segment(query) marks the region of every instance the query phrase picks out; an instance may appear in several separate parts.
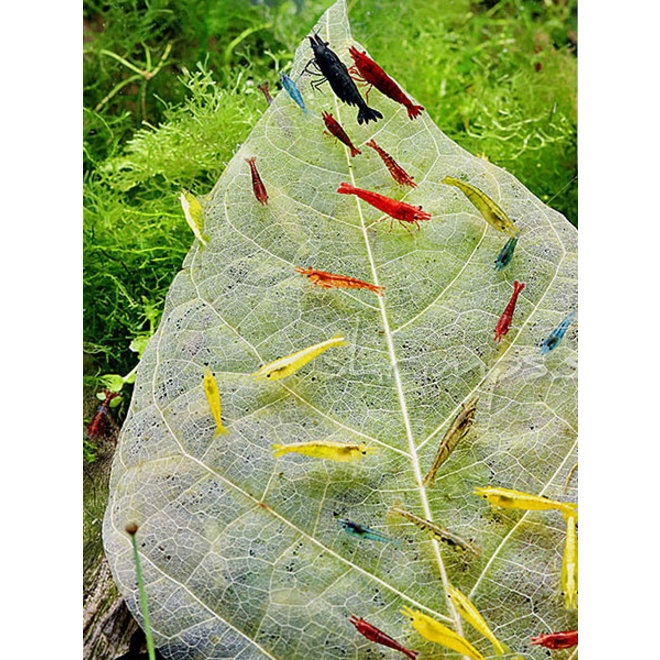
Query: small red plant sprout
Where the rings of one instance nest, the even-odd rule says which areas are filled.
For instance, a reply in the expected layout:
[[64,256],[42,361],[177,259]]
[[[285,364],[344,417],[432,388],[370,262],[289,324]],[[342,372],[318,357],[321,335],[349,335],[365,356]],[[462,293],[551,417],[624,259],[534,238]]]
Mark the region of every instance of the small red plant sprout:
[[356,155],[361,154],[361,151],[355,147],[350,139],[342,127],[329,112],[323,111],[322,113],[322,117],[326,127],[330,133],[338,139],[349,148],[351,157],[355,157]]
[[[367,56],[365,51],[360,52],[357,48],[351,46],[348,51],[354,61],[354,65],[348,69],[354,76],[364,81],[371,86],[376,87],[379,91],[393,100],[403,105],[407,108],[408,116],[412,120],[419,116],[424,109],[421,105],[415,105],[403,92],[394,80],[389,76],[385,72],[377,63]],[[365,95],[368,101],[369,89]]]
[[514,281],[514,290],[510,300],[500,318],[495,328],[495,332],[494,341],[499,343],[504,335],[508,333],[510,327],[518,296],[525,286],[525,284]]
[[251,169],[252,184],[255,197],[262,205],[268,205],[268,195],[262,180],[256,167],[256,155],[245,159]]
[[368,283],[358,279],[348,276],[336,274],[310,268],[304,269],[300,267],[296,267],[295,271],[308,277],[313,284],[324,288],[348,288],[367,289],[381,296],[383,295],[383,287]]
[[91,440],[97,440],[106,434],[107,429],[109,409],[111,400],[118,396],[118,392],[111,392],[107,390],[104,390],[105,398],[103,402],[98,406],[94,415],[87,429],[87,438]]
[[357,188],[343,181],[336,191],[341,194],[353,194],[378,209],[387,214],[392,218],[398,220],[401,224],[408,223],[415,224],[419,230],[419,221],[430,220],[431,214],[422,210],[422,206],[416,206],[384,196],[374,192]]
[[554,650],[566,649],[578,644],[578,630],[568,630],[564,631],[551,633],[545,633],[531,639],[531,644],[538,645]]
[[351,615],[349,621],[354,625],[358,632],[369,640],[396,650],[404,654],[411,660],[415,660],[419,652],[405,648],[401,644],[379,629],[361,618]]
[[365,145],[370,147],[376,151],[387,167],[396,182],[402,185],[407,185],[413,188],[417,186],[412,177],[384,150],[372,139],[365,143]]

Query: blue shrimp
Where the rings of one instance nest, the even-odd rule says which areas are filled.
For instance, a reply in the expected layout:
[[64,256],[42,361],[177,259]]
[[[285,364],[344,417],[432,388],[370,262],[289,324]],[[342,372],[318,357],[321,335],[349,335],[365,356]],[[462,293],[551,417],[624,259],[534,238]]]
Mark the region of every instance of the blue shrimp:
[[304,113],[309,114],[309,110],[306,109],[301,93],[296,84],[286,73],[280,73],[280,79],[283,87],[290,96],[303,111]]
[[397,540],[390,537],[368,527],[345,519],[339,519],[339,521],[346,532],[350,535],[363,539],[382,542],[388,542],[398,544]]
[[507,266],[511,262],[518,239],[515,237],[511,237],[506,243],[498,255],[495,261],[495,269],[500,270]]
[[563,338],[576,313],[575,311],[571,311],[542,343],[540,351],[543,356],[556,348]]

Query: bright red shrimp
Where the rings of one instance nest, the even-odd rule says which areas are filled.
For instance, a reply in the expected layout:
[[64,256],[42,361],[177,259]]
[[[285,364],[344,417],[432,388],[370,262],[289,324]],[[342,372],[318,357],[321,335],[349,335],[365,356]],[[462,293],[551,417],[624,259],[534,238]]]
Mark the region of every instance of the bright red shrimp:
[[368,283],[352,277],[343,275],[335,274],[311,268],[304,269],[296,266],[296,272],[308,277],[311,282],[316,285],[325,288],[362,288],[367,289],[381,296],[383,295],[383,287]]
[[410,660],[414,660],[419,653],[418,651],[408,649],[404,647],[398,642],[388,635],[376,627],[361,618],[351,615],[349,620],[355,627],[359,633],[369,640],[399,651],[407,656]]
[[261,178],[257,170],[255,162],[257,157],[255,156],[244,159],[250,165],[253,189],[256,199],[263,205],[267,205],[268,201],[268,194]]
[[[366,55],[364,51],[360,52],[357,48],[351,46],[348,51],[354,61],[354,65],[348,71],[353,73],[357,72],[362,79],[371,86],[376,87],[379,91],[393,100],[403,105],[407,108],[408,115],[411,120],[416,118],[425,109],[420,105],[415,105],[403,92],[394,80],[385,73],[385,72],[379,65]],[[368,90],[364,97],[368,99]]]
[[370,147],[376,151],[387,167],[395,181],[402,185],[407,185],[413,188],[417,186],[412,177],[384,150],[372,139],[365,143],[365,145]]
[[343,181],[336,191],[341,194],[353,194],[397,220],[401,223],[414,223],[420,230],[419,221],[430,220],[431,214],[422,210],[422,206],[416,206],[381,195],[377,193],[357,188]]
[[542,634],[536,637],[531,637],[531,644],[540,645],[553,650],[566,649],[578,644],[578,630],[569,630],[558,632]]
[[351,157],[361,154],[361,151],[355,147],[350,139],[342,127],[334,118],[330,113],[324,111],[321,115],[329,132],[337,138],[349,148]]
[[110,402],[113,399],[118,396],[118,393],[104,390],[105,400],[98,406],[94,415],[87,429],[87,437],[91,440],[96,440],[105,434]]
[[514,290],[510,300],[500,318],[496,326],[494,339],[496,342],[500,342],[503,336],[509,331],[518,296],[525,286],[525,284],[514,281]]

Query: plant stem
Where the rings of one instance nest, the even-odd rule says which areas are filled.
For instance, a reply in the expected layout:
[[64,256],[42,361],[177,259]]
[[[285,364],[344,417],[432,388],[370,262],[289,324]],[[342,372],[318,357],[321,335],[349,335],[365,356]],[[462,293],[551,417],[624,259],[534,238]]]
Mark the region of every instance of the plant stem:
[[151,631],[149,615],[140,562],[135,535],[137,531],[137,525],[132,523],[126,526],[126,531],[131,538],[133,549],[134,559],[142,613],[149,660],[156,660],[154,645]]

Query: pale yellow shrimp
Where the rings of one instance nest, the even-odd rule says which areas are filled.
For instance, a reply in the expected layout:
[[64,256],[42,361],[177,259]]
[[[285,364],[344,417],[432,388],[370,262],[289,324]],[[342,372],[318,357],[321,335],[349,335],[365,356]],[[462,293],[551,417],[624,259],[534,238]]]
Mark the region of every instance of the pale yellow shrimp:
[[360,458],[368,454],[374,453],[378,450],[365,444],[354,444],[326,441],[310,441],[312,442],[297,443],[289,445],[275,444],[271,445],[274,450],[274,456],[279,457],[289,453],[297,453],[311,457],[344,462],[352,461]]
[[428,532],[439,540],[451,546],[457,546],[464,550],[468,550],[476,555],[480,554],[478,550],[468,542],[455,534],[426,519],[417,516],[397,505],[391,507],[390,511],[408,520],[424,531]]
[[475,494],[482,496],[493,506],[505,508],[529,510],[558,510],[565,514],[570,514],[577,517],[577,506],[575,503],[553,500],[545,497],[499,487],[493,487],[489,486],[475,489]]
[[578,467],[578,462],[576,462],[572,467],[569,472],[566,478],[564,487],[564,491],[565,493],[568,489],[569,484],[571,480],[571,479]]
[[229,433],[222,423],[220,397],[218,385],[209,367],[205,366],[203,384],[205,394],[213,415],[216,422],[216,428],[214,437]]
[[189,192],[184,190],[181,194],[179,198],[186,220],[193,232],[195,236],[205,247],[208,242],[208,237],[203,234],[203,214],[201,204],[195,196]]
[[567,525],[562,567],[562,587],[565,599],[565,605],[568,610],[572,610],[577,608],[578,583],[578,545],[576,523],[578,518],[574,515],[566,514],[565,517]]
[[257,379],[262,379],[277,380],[282,379],[292,374],[308,363],[320,354],[329,348],[336,346],[347,345],[346,341],[339,333],[321,343],[316,344],[284,357],[280,358],[261,367],[253,376]]
[[444,435],[436,453],[434,461],[431,468],[423,481],[423,485],[433,485],[437,471],[444,461],[446,461],[458,443],[468,432],[472,425],[477,404],[479,400],[478,395],[466,403],[463,403],[461,410],[457,415]]
[[461,617],[490,641],[497,655],[501,655],[507,652],[507,648],[497,639],[495,635],[489,627],[483,617],[467,597],[455,587],[448,585],[448,591],[453,604]]
[[474,660],[485,660],[483,655],[465,639],[449,628],[427,615],[418,610],[414,610],[408,607],[404,607],[400,612],[411,620],[413,628],[426,639],[456,651]]
[[517,236],[520,230],[516,228],[513,222],[504,211],[489,197],[482,191],[469,183],[463,182],[451,176],[445,176],[440,182],[457,187],[465,194],[468,199],[477,209],[488,223],[496,230],[502,232],[507,233],[513,237]]

